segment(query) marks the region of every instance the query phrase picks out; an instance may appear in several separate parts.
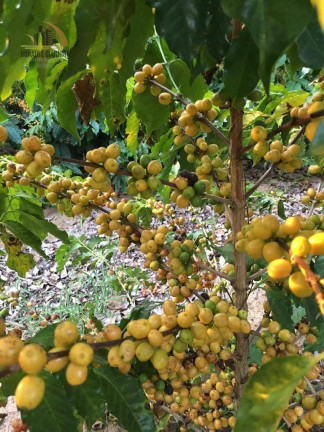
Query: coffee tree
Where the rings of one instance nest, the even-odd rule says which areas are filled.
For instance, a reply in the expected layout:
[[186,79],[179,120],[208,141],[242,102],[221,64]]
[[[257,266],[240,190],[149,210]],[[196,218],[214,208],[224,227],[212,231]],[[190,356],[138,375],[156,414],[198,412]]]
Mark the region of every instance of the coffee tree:
[[[6,1],[2,4],[0,91],[2,101],[0,134],[1,148],[0,231],[8,266],[22,276],[35,264],[33,254],[23,249],[25,244],[46,258],[41,244],[49,232],[68,245],[68,236],[44,218],[42,206],[49,203],[68,216],[87,218],[94,214],[99,235],[118,237],[121,253],[134,245],[145,258],[144,267],[152,271],[158,284],[167,284],[170,296],[164,300],[161,311],[148,307],[135,307],[128,319],[80,334],[78,324],[67,320],[47,327],[24,341],[17,329],[8,330],[1,320],[0,359],[1,393],[3,398],[14,395],[23,420],[12,425],[14,431],[77,431],[110,414],[129,432],[168,430],[168,423],[175,419],[177,431],[320,431],[324,424],[324,395],[321,364],[324,332],[324,258],[323,174],[324,158],[324,83],[321,71],[324,62],[323,9],[321,1],[289,0],[185,1],[170,0],[76,1],[31,1]],[[22,84],[29,107],[40,104],[45,114],[52,103],[56,104],[59,124],[81,144],[82,133],[75,120],[78,111],[84,124],[94,126],[103,112],[107,128],[107,142],[88,151],[83,160],[68,159],[55,152],[55,145],[23,129],[18,144],[10,125],[12,118],[4,108],[17,80]],[[269,176],[282,175],[288,183],[295,169],[306,178],[319,177],[318,189],[307,188],[302,199],[303,213],[286,216],[282,200],[274,213],[257,211],[256,191]],[[215,236],[203,239],[169,218],[171,209],[186,209],[184,220],[206,205],[212,206],[216,218],[224,223],[225,244],[216,246]],[[268,298],[261,321],[255,330],[250,327],[247,303],[249,295],[257,288],[265,288]],[[65,177],[50,169],[58,160],[82,167],[84,177]],[[127,176],[127,195],[118,196],[111,185],[115,176]],[[265,171],[253,185],[247,185],[246,174],[257,164]],[[120,156],[121,137],[135,158],[123,167]],[[226,262],[219,269],[215,255],[221,254]],[[25,37],[39,33],[28,46]],[[146,143],[145,151],[137,152],[139,142]],[[159,225],[152,227],[152,217],[158,215]],[[44,43],[54,31],[56,37]]]

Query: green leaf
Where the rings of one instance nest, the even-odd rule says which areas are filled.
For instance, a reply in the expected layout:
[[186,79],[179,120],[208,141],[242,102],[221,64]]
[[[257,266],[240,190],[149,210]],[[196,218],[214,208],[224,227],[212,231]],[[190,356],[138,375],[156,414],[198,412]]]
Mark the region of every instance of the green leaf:
[[0,391],[1,399],[7,398],[8,397],[14,395],[16,387],[23,376],[25,375],[23,371],[19,371],[13,374],[10,374],[2,378],[1,379],[1,384]]
[[250,33],[247,29],[243,29],[238,36],[232,43],[228,53],[225,58],[224,71],[224,81],[226,90],[232,99],[241,98],[248,95],[255,87],[259,79],[258,75],[259,55],[257,46],[256,46]]
[[104,420],[105,416],[105,388],[98,375],[96,375],[92,369],[89,369],[87,380],[84,384],[74,387],[67,385],[66,390],[69,400],[75,405],[79,415],[86,420],[87,426],[90,428],[97,420]]
[[39,221],[44,229],[49,233],[51,234],[62,241],[64,243],[69,243],[69,237],[66,231],[61,230],[54,224],[46,220],[41,220],[43,221]]
[[159,303],[145,300],[140,306],[135,306],[132,310],[130,314],[127,318],[123,318],[120,323],[120,327],[123,331],[125,329],[128,323],[132,320],[134,320],[142,318],[148,318],[150,315],[152,310],[157,307]]
[[152,220],[152,211],[151,209],[146,207],[142,207],[139,211],[138,214],[139,220],[141,224],[145,227],[149,227]]
[[321,256],[317,256],[315,260],[314,269],[315,273],[319,275],[322,278],[324,278],[324,255],[319,255]]
[[27,272],[36,265],[36,262],[33,255],[29,253],[17,252],[9,248],[8,253],[8,255],[6,265],[11,269],[17,272],[18,275],[23,278],[25,277]]
[[9,118],[9,115],[1,105],[0,108],[0,123],[4,122],[5,121]]
[[62,383],[58,374],[53,374],[44,371],[41,376],[45,381],[45,395],[40,405],[31,411],[21,410],[23,422],[28,424],[30,432],[48,431],[55,432],[78,432],[78,422],[74,416],[74,406],[68,403],[67,396]]
[[55,328],[56,328],[58,324],[51,324],[53,325],[49,325],[42,329],[32,337],[27,340],[28,343],[35,343],[40,345],[47,351],[54,346],[54,336]]
[[314,155],[320,156],[324,156],[324,119],[323,119],[318,126],[314,137],[310,145],[310,153]]
[[137,117],[135,112],[132,112],[127,121],[126,131],[127,139],[127,147],[131,153],[135,154],[137,148],[138,142],[138,135],[140,123],[139,119]]
[[267,290],[266,294],[271,308],[274,320],[278,321],[281,324],[282,328],[288,329],[292,332],[294,329],[294,323],[291,317],[293,312],[292,308],[291,299],[287,292],[283,290],[273,291],[275,290]]
[[40,218],[23,212],[20,216],[20,222],[25,226],[32,232],[42,240],[46,238],[49,233],[58,238],[64,243],[68,243],[69,239],[68,234],[64,231],[60,230],[56,225],[44,219],[38,219]]
[[103,365],[94,369],[94,373],[99,377],[104,389],[109,412],[110,412],[118,419],[121,426],[127,430],[134,432],[152,432],[155,428],[153,414],[148,406],[148,401],[138,381],[130,375],[121,374],[118,370],[107,365]]
[[149,137],[154,129],[156,130],[165,125],[169,117],[170,113],[170,107],[167,105],[161,105],[156,97],[151,94],[148,88],[147,88],[144,93],[138,94],[133,91],[133,96],[134,108],[138,118],[145,124],[146,128],[146,132]]
[[52,8],[52,0],[45,0],[41,2],[34,0],[17,3],[8,2],[5,7],[1,17],[2,27],[3,31],[2,36],[5,36],[6,40],[5,44],[1,43],[3,52],[0,58],[0,99],[3,100],[10,96],[12,87],[13,81],[23,79],[26,73],[25,66],[30,59],[21,54],[24,45],[30,43],[30,39],[28,35],[34,35],[38,30],[39,26],[51,12]]
[[256,346],[256,341],[255,341],[250,345],[249,350],[249,360],[248,358],[249,363],[256,363],[260,366],[262,366],[262,353]]
[[324,35],[318,21],[316,13],[314,13],[313,18],[305,30],[300,36],[298,40],[298,50],[299,56],[306,66],[315,69],[319,69],[323,66],[324,62],[324,52],[323,48],[324,44]]
[[203,98],[205,94],[209,89],[208,85],[205,82],[202,75],[198,75],[193,81],[192,78],[191,73],[187,65],[182,60],[178,59],[171,62],[170,66],[170,70],[173,77],[180,90],[181,94],[190,99],[194,101],[198,100]]
[[26,74],[24,81],[26,92],[25,96],[27,105],[32,109],[35,100],[38,87],[38,80],[37,65],[35,61],[33,61],[29,63],[29,68],[27,73]]
[[280,200],[278,201],[278,205],[277,209],[279,217],[280,217],[285,220],[286,218],[284,204],[282,200]]
[[76,10],[74,18],[77,34],[77,42],[69,52],[68,61],[68,66],[63,76],[66,79],[75,74],[86,67],[88,60],[88,51],[95,38],[99,23],[102,18],[96,6],[96,1],[81,0],[80,1]]
[[79,134],[77,130],[76,121],[76,111],[78,106],[72,88],[73,84],[85,74],[85,71],[81,71],[69,78],[64,82],[60,86],[57,91],[56,99],[57,105],[57,114],[60,125],[65,129],[81,144]]
[[324,358],[324,353],[319,356],[314,358],[307,358],[300,356],[294,356],[278,358],[272,360],[260,368],[255,374],[250,377],[241,400],[234,432],[275,432],[279,423],[286,406],[299,380],[320,360]]
[[2,223],[9,229],[10,232],[25,244],[31,247],[41,255],[45,258],[48,258],[44,252],[41,248],[42,243],[38,236],[37,236],[32,232],[30,230],[26,229],[24,225],[18,222],[11,220],[7,220]]
[[234,262],[234,248],[233,243],[227,243],[226,245],[219,247],[214,248],[219,251],[219,252],[224,258],[228,263],[233,264]]
[[125,41],[125,46],[123,49],[123,58],[124,58],[120,72],[125,86],[126,80],[133,74],[134,70],[133,70],[136,59],[143,57],[147,40],[153,33],[154,16],[152,12],[152,8],[143,0],[135,0],[135,7],[134,12],[130,18],[129,23],[129,34]]
[[306,311],[306,317],[309,322],[311,326],[315,326],[324,323],[324,318],[320,311],[318,304],[315,299],[315,294],[312,295],[312,296],[305,298],[301,300],[301,305],[303,306]]
[[181,0],[148,0],[156,8],[155,17],[155,24],[159,35],[165,39],[170,49],[178,55],[181,59],[185,61],[191,70],[195,70],[196,74],[201,71],[214,66],[216,62],[222,58],[229,47],[227,38],[230,28],[230,21],[223,11],[220,4],[220,0],[206,0],[202,2],[199,0],[187,0],[184,2]]
[[230,16],[239,20],[246,25],[259,49],[260,58],[258,71],[260,76],[267,91],[269,90],[269,84],[271,71],[276,61],[301,33],[308,24],[312,16],[313,10],[309,0],[277,0],[222,0],[222,4],[224,9]]
[[125,104],[126,94],[127,90],[125,85],[121,82],[121,78],[119,73],[115,71],[110,80],[105,83],[99,93],[103,106],[104,111],[106,118],[107,124],[110,132],[112,135],[115,131],[125,119]]
[[31,199],[30,195],[26,194],[23,193],[23,192],[19,192],[14,195],[15,198],[19,198],[19,210],[23,212],[28,213],[42,219],[44,218],[43,209],[42,211],[41,203],[35,199]]

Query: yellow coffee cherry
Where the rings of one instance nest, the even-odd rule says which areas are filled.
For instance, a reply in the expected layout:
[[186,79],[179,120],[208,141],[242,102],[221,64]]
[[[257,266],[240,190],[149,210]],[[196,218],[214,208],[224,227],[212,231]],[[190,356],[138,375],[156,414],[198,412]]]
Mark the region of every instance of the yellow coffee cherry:
[[56,327],[54,335],[55,337],[55,346],[61,346],[68,347],[74,343],[77,339],[79,336],[79,332],[75,324],[69,321],[66,321],[61,323]]
[[168,93],[164,92],[159,94],[158,99],[160,103],[160,104],[164,105],[168,105],[170,104],[172,100],[172,96]]
[[168,355],[164,349],[158,348],[153,355],[151,359],[151,361],[155,369],[159,370],[164,369],[167,367],[168,363]]
[[151,327],[148,320],[146,319],[139,319],[130,322],[127,327],[127,329],[131,336],[135,337],[137,339],[142,339],[147,337],[151,329]]
[[71,362],[67,367],[66,372],[66,379],[68,383],[72,386],[75,386],[83,384],[86,381],[88,373],[88,370],[86,366],[80,366],[75,364]]
[[70,349],[69,356],[70,361],[79,366],[88,366],[93,360],[94,354],[94,350],[89,344],[81,342],[76,344]]
[[301,271],[297,271],[297,272],[292,273],[290,277],[289,278],[289,287],[292,293],[298,297],[302,298],[311,296],[313,292],[312,288],[309,285]]
[[292,267],[291,262],[285,259],[277,259],[275,260],[270,262],[268,266],[268,273],[271,278],[276,279],[282,279],[286,277],[290,274],[292,270]]
[[286,219],[287,220],[283,223],[282,228],[283,232],[288,235],[292,235],[297,233],[300,229],[301,228],[301,224],[300,220],[296,217],[290,217]]
[[[45,367],[46,370],[53,373],[57,372],[63,369],[68,363],[69,357],[67,356],[63,356],[65,357],[59,357],[55,359],[51,360],[49,360]],[[48,353],[55,353],[64,351],[66,349],[63,347],[56,347],[48,351]]]
[[306,237],[300,236],[296,236],[292,241],[290,247],[292,253],[300,257],[305,257],[309,255],[310,253],[312,248],[310,243]]
[[311,246],[311,253],[314,255],[323,255],[324,253],[324,232],[320,232],[313,235],[308,239]]
[[15,336],[10,335],[4,337],[0,339],[0,365],[5,367],[10,366],[18,362],[18,356],[20,352],[24,346],[22,340]]
[[31,375],[27,375],[21,379],[15,391],[15,400],[18,408],[23,409],[31,410],[37,407],[41,402],[43,398],[45,391],[45,385],[44,380],[39,377]]
[[263,253],[264,259],[268,262],[270,262],[276,259],[278,259],[282,258],[284,252],[283,250],[277,242],[269,242],[264,245],[262,253]]
[[6,129],[3,125],[0,125],[0,142],[6,141],[8,137],[8,133]]
[[36,344],[30,344],[25,346],[20,352],[18,358],[18,362],[20,366],[23,371],[29,374],[36,374],[40,372],[45,366],[47,362],[47,358],[46,353],[43,348]]
[[267,132],[265,128],[261,126],[255,126],[251,131],[251,139],[258,142],[259,141],[265,141],[267,137]]

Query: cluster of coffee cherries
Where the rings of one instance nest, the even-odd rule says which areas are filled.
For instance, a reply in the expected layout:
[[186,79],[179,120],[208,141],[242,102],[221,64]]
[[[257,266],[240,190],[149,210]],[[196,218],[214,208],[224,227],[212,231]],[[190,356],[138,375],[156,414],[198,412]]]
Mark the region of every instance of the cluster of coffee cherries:
[[170,104],[172,99],[170,94],[165,92],[161,92],[161,88],[150,81],[153,80],[160,84],[164,85],[167,79],[164,73],[163,69],[163,65],[161,63],[157,63],[151,67],[148,63],[143,66],[141,71],[137,71],[134,76],[136,83],[134,87],[134,92],[139,94],[144,92],[150,84],[150,91],[152,95],[158,97],[159,102],[163,105],[167,105]]
[[111,186],[111,182],[108,173],[115,173],[119,170],[119,165],[117,159],[119,156],[121,151],[119,146],[116,142],[105,147],[101,147],[87,152],[86,157],[86,162],[91,162],[97,164],[102,164],[102,167],[96,167],[86,166],[84,167],[87,172],[91,174],[90,186],[96,190],[103,191],[107,191]]
[[[318,191],[318,192],[313,188],[308,188],[305,195],[301,197],[301,202],[304,204],[315,204],[315,207],[321,205],[323,208],[324,200],[324,191]],[[310,218],[316,225],[320,225],[324,223],[324,219],[323,215],[318,216],[318,219],[315,214],[315,218]],[[323,227],[324,229],[324,224]]]
[[287,172],[292,172],[302,166],[302,160],[298,156],[300,152],[300,146],[297,144],[293,144],[287,147],[283,145],[282,141],[276,140],[270,143],[270,144],[266,142],[267,136],[267,132],[265,128],[261,126],[255,126],[251,131],[251,137],[256,143],[253,149],[254,155],[260,158],[264,158],[268,162],[279,164],[278,165],[279,168]]
[[[220,426],[233,426],[235,421],[230,411],[233,407],[233,390],[232,374],[223,372],[217,373],[212,372],[213,368],[219,369],[219,364],[223,365],[230,361],[234,348],[233,337],[237,332],[250,333],[251,327],[247,320],[247,311],[239,310],[218,296],[212,295],[204,304],[199,300],[187,304],[181,312],[177,311],[176,303],[170,299],[163,303],[163,315],[153,314],[147,319],[138,319],[129,323],[126,332],[122,335],[120,328],[113,324],[107,326],[104,331],[106,340],[118,340],[119,344],[110,349],[108,355],[108,362],[113,367],[118,367],[122,373],[128,373],[135,359],[140,362],[151,362],[156,371],[153,375],[140,374],[139,379],[150,401],[163,402],[170,406],[172,412],[183,414],[195,423],[204,426],[208,426],[212,430],[219,430]],[[193,385],[194,378],[199,380],[200,375],[207,375],[208,379]],[[119,341],[123,337],[125,341]],[[226,411],[227,415],[222,414]]]
[[299,355],[302,347],[298,343],[302,338],[309,344],[315,344],[317,341],[318,327],[311,328],[307,323],[302,322],[297,325],[295,332],[290,331],[287,329],[282,329],[280,323],[269,318],[268,315],[271,309],[266,301],[265,307],[268,312],[266,314],[261,323],[262,329],[260,336],[256,341],[256,347],[263,353],[262,362],[264,364],[270,361],[274,358],[290,355]]
[[[237,235],[237,239],[235,246],[238,251],[246,251],[251,258],[256,259],[263,257],[268,263],[268,274],[270,278],[279,281],[283,281],[289,276],[288,284],[292,293],[299,297],[307,297],[311,295],[313,291],[306,279],[304,273],[297,268],[294,268],[294,256],[302,258],[306,260],[311,255],[324,255],[324,232],[321,230],[316,230],[313,222],[307,220],[301,216],[295,216],[287,218],[281,225],[275,215],[267,215],[262,218],[259,217],[253,218],[250,224],[243,226],[242,230]],[[291,255],[281,246],[285,246],[289,247]]]
[[175,203],[179,208],[185,208],[190,205],[194,207],[202,207],[204,200],[203,194],[209,190],[211,186],[210,181],[205,179],[199,180],[197,174],[187,171],[182,171],[175,179],[171,179],[170,182],[174,184],[176,188],[172,191],[170,197],[171,201]]
[[[59,324],[55,329],[54,348],[50,350],[47,354],[41,346],[34,343],[24,344],[17,333],[10,333],[0,339],[0,365],[4,367],[12,366],[18,363],[19,366],[26,375],[19,381],[15,393],[15,397],[18,408],[31,410],[37,407],[42,401],[45,391],[45,381],[38,375],[44,368],[50,372],[54,373],[59,371],[66,367],[65,371],[67,382],[72,386],[80,385],[86,380],[88,373],[87,366],[93,361],[93,348],[86,342],[76,342],[79,337],[79,332],[76,326],[72,322],[66,321]],[[68,355],[63,356],[55,353],[61,353],[69,349]]]
[[215,119],[218,114],[216,110],[212,108],[212,102],[208,97],[201,100],[198,100],[194,103],[189,103],[184,110],[180,109],[175,111],[171,114],[171,119],[177,123],[172,130],[175,135],[174,143],[177,147],[182,144],[192,137],[196,136],[200,132],[208,133],[211,131],[210,127],[200,120],[203,117],[211,121]]
[[2,172],[2,178],[6,183],[6,187],[12,187],[14,183],[15,173],[19,172],[20,174],[25,173],[25,177],[21,178],[19,183],[24,186],[29,184],[31,179],[34,179],[42,173],[44,169],[50,166],[52,161],[51,157],[54,153],[54,147],[49,144],[42,144],[41,140],[36,136],[31,136],[22,140],[21,145],[23,149],[17,152],[15,156],[17,163],[20,164],[18,171],[16,164],[8,164],[7,168],[8,169]]
[[147,200],[147,207],[152,209],[152,214],[154,214],[155,215],[157,219],[161,220],[164,216],[167,217],[172,217],[174,214],[174,210],[171,206],[170,204],[166,204],[162,201],[158,201],[152,197]]
[[133,196],[137,196],[139,193],[142,198],[147,199],[152,197],[154,191],[155,191],[161,186],[161,182],[156,176],[161,172],[163,167],[161,162],[157,160],[152,160],[151,155],[142,155],[139,163],[135,161],[128,162],[127,169],[130,174],[130,176],[127,181],[127,191],[128,195]]

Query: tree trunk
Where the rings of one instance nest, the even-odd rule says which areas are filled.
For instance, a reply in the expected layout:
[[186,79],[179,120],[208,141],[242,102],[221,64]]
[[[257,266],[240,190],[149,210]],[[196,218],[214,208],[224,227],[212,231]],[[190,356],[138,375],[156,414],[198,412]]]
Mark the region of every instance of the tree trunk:
[[[231,108],[230,149],[231,181],[232,205],[232,227],[233,243],[235,243],[236,235],[241,229],[244,224],[245,212],[245,203],[244,172],[243,161],[240,157],[241,151],[243,145],[242,136],[243,122],[242,124],[243,115],[243,111]],[[247,372],[248,368],[248,336],[239,332],[236,336],[235,363],[235,396],[236,404],[235,408],[237,408],[245,386],[248,376]],[[233,286],[235,292],[235,304],[238,309],[247,308],[246,302],[247,298],[247,282],[245,252],[237,252],[234,248],[235,274]]]

